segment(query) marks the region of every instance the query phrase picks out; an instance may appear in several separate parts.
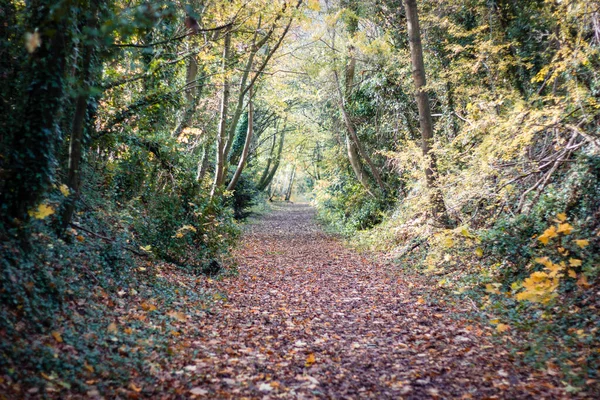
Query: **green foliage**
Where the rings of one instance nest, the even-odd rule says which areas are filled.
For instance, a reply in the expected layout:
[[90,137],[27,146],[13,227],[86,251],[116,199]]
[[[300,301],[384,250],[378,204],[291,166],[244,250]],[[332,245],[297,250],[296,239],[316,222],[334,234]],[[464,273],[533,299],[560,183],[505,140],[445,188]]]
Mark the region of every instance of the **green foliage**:
[[233,209],[234,216],[236,220],[242,220],[246,218],[250,215],[252,207],[256,205],[259,200],[259,193],[256,187],[256,184],[248,173],[243,173],[229,201],[231,202]]

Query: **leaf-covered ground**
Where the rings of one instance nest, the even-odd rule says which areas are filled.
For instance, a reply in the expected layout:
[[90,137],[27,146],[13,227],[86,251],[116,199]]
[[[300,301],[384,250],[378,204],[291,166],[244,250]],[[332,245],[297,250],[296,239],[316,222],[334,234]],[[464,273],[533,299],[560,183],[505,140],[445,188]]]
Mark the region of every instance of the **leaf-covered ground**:
[[[130,272],[138,286],[113,285],[114,293],[98,288],[89,290],[88,299],[82,297],[65,303],[67,312],[56,315],[56,326],[36,333],[23,333],[6,344],[5,349],[19,349],[7,373],[0,373],[0,399],[33,398],[129,398],[177,399],[196,398],[288,398],[295,399],[318,398],[416,398],[520,398],[551,399],[572,397],[555,370],[536,371],[522,365],[496,337],[496,328],[475,323],[464,315],[471,304],[451,306],[418,278],[405,276],[397,266],[378,262],[375,256],[362,255],[344,246],[340,240],[323,232],[314,219],[314,211],[306,205],[276,205],[274,211],[248,226],[235,255],[239,272],[211,280],[170,265],[146,260]],[[577,398],[593,398],[590,392],[579,391]],[[0,340],[8,340],[0,329]]]
[[492,342],[491,328],[450,317],[458,311],[442,304],[432,305],[416,294],[426,289],[400,279],[391,267],[380,265],[345,247],[336,238],[324,233],[315,223],[312,208],[302,205],[286,205],[250,226],[236,255],[239,266],[239,276],[214,283],[228,297],[220,311],[202,321],[201,334],[187,353],[188,357],[177,357],[179,378],[192,396],[216,398],[556,398],[569,397],[551,375],[534,371],[518,364],[505,349]]

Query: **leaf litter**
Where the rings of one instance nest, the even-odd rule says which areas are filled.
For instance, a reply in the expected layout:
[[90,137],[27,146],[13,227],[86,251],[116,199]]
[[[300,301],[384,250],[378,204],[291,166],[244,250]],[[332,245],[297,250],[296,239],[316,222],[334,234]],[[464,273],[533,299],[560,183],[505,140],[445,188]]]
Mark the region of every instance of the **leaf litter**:
[[[526,367],[492,337],[511,328],[498,322],[496,329],[462,318],[452,317],[461,311],[443,301],[429,302],[433,289],[416,279],[400,275],[397,267],[379,257],[365,255],[348,248],[335,236],[324,233],[314,220],[314,209],[306,205],[285,204],[248,226],[235,255],[239,273],[216,279],[188,276],[168,264],[146,264],[138,269],[141,274],[152,274],[181,288],[181,294],[168,304],[157,299],[141,298],[137,289],[119,290],[114,300],[99,289],[98,294],[114,312],[113,320],[105,323],[104,329],[108,335],[102,348],[122,357],[137,355],[144,362],[120,380],[108,380],[112,364],[82,362],[81,374],[86,377],[85,385],[78,388],[64,382],[53,372],[40,375],[47,383],[45,389],[34,387],[27,389],[27,397],[80,398],[81,389],[89,398],[168,399],[194,398],[227,399],[301,399],[324,398],[348,399],[497,398],[583,398],[586,393],[562,384],[559,375]],[[63,332],[52,331],[53,351],[74,352]],[[191,297],[190,290],[202,295]],[[8,384],[0,382],[0,389]]]
[[186,354],[194,354],[194,360],[181,360],[183,366],[192,362],[196,369],[183,372],[191,397],[222,398],[487,398],[570,398],[555,377],[519,364],[510,353],[492,340],[494,332],[473,322],[450,317],[457,311],[448,305],[430,303],[414,293],[426,293],[428,288],[400,280],[390,265],[381,264],[344,246],[339,239],[322,231],[315,221],[313,209],[306,205],[284,205],[249,226],[235,255],[239,268],[239,276],[213,282],[220,292],[228,294],[220,310],[202,321],[202,334]]

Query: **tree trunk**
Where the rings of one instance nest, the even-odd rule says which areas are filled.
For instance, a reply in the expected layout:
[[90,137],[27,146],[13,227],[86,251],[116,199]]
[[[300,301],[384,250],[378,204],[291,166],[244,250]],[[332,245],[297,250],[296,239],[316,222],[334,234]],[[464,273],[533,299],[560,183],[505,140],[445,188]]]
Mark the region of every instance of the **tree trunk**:
[[270,186],[273,179],[277,171],[280,164],[281,157],[284,144],[285,130],[285,124],[283,130],[282,130],[277,153],[273,167],[271,171],[265,177],[264,181],[260,182],[257,188],[260,191],[262,191],[269,186]]
[[[81,70],[81,91],[76,100],[76,106],[70,138],[69,149],[69,153],[68,174],[66,184],[70,192],[63,209],[61,221],[59,223],[59,232],[61,235],[71,222],[77,199],[80,193],[81,177],[81,164],[83,149],[84,128],[87,117],[88,106],[90,94],[90,84],[92,65],[95,61],[96,47],[97,43],[89,38],[87,38],[88,43],[84,46]],[[93,0],[90,5],[94,8],[91,10],[92,18],[86,22],[92,30],[97,28],[97,20],[98,0]]]
[[[173,137],[178,138],[182,133],[185,128],[189,127],[190,124],[194,115],[205,84],[204,69],[199,67],[196,56],[192,56],[188,65],[186,77],[186,85],[190,86],[186,90],[185,95],[187,106],[180,122],[175,129],[172,134]],[[201,72],[201,77],[197,80],[198,72]]]
[[[19,119],[12,133],[12,150],[6,164],[8,168],[7,178],[1,187],[0,202],[0,211],[11,224],[14,218],[21,220],[27,219],[27,211],[36,206],[52,182],[56,148],[61,136],[57,126],[60,116],[61,101],[64,90],[64,80],[67,50],[67,35],[69,24],[69,14],[62,4],[57,10],[53,1],[45,0],[29,1],[27,9],[32,15],[27,21],[28,29],[39,31],[41,43],[28,57],[26,66],[25,78],[29,85],[22,97],[23,103],[14,105]],[[56,17],[64,12],[63,17]]]
[[267,162],[259,180],[257,187],[259,187],[263,185],[269,173],[269,170],[275,154],[275,150],[277,142],[277,136],[276,138],[277,131],[276,131],[272,138],[272,143],[267,161]]
[[209,166],[209,161],[210,159],[209,154],[209,150],[212,145],[211,141],[204,144],[202,158],[198,164],[196,180],[201,185],[203,181]]
[[[227,188],[228,191],[234,190],[245,166],[253,134],[253,104],[251,99],[248,105],[248,125],[246,137],[242,153],[240,157],[239,162],[233,177]],[[252,97],[252,92],[251,90],[249,96]]]
[[407,25],[411,54],[412,72],[416,90],[415,96],[419,112],[419,119],[421,131],[422,143],[422,151],[427,163],[425,171],[427,186],[430,192],[430,201],[433,214],[435,219],[444,226],[448,225],[447,213],[442,194],[437,185],[437,165],[435,155],[431,153],[431,149],[433,141],[433,126],[428,95],[424,88],[426,84],[425,72],[416,0],[404,0],[407,20]]
[[223,82],[223,91],[221,101],[219,126],[216,144],[216,160],[214,181],[211,193],[212,198],[222,185],[224,180],[224,167],[226,160],[224,152],[227,135],[226,127],[230,89],[230,84],[229,79],[227,76],[227,66],[230,58],[231,36],[231,32],[229,28],[225,35],[225,39],[222,64]]
[[[366,190],[374,197],[368,177],[360,160],[359,155],[369,167],[374,178],[380,190],[385,194],[386,188],[377,168],[368,153],[366,152],[357,136],[355,127],[347,110],[346,105],[350,101],[350,97],[353,89],[356,66],[355,47],[348,44],[347,51],[348,60],[346,64],[344,74],[345,78],[344,93],[336,71],[334,72],[338,91],[340,98],[339,104],[346,130],[346,141],[349,160],[357,178]],[[346,30],[350,36],[354,35],[358,29],[358,17],[354,15],[347,17],[346,26]],[[354,0],[342,1],[341,5],[351,10],[355,15],[358,11],[358,3]]]
[[288,187],[286,191],[285,198],[285,200],[286,202],[290,200],[293,188],[294,179],[295,179],[296,166],[294,166],[292,170]]

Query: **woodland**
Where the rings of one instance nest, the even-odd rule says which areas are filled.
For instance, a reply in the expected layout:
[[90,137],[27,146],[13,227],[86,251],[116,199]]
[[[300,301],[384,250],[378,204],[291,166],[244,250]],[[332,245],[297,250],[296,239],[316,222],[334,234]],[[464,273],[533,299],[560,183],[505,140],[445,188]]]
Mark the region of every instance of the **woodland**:
[[595,398],[600,392],[600,0],[0,0],[0,399],[39,398]]

